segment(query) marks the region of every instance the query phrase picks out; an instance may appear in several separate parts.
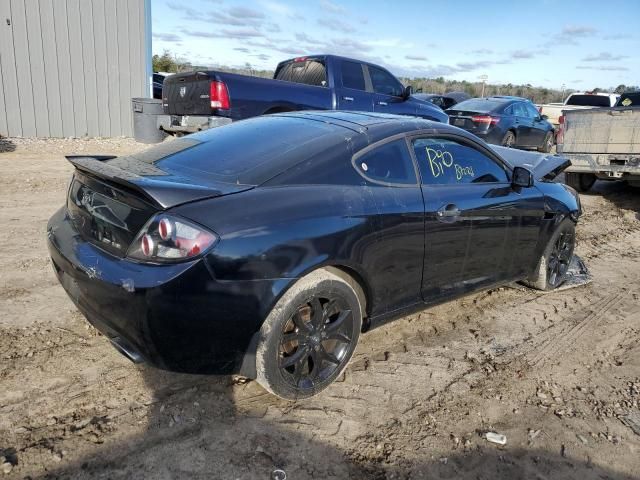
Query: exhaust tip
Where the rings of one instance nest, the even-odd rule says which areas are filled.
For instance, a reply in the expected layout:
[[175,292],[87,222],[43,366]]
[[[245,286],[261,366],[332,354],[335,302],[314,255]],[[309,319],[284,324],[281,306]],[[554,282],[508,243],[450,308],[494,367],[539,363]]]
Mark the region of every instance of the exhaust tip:
[[133,348],[124,340],[120,337],[114,337],[109,339],[110,340],[115,349],[134,363],[138,364],[143,362],[144,360],[142,356],[138,351]]

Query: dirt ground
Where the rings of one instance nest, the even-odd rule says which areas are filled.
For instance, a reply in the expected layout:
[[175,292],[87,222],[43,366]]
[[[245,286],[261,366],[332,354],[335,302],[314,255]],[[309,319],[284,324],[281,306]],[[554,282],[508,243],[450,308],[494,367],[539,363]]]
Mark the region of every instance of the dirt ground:
[[[47,218],[62,205],[72,169],[62,154],[79,153],[125,153],[145,148],[128,139],[35,141],[0,139],[0,322],[0,457],[0,478],[48,478],[261,479],[284,478],[273,470],[282,469],[288,479],[332,478],[383,479],[461,478],[476,479],[640,479],[640,436],[622,421],[627,414],[640,414],[640,193],[623,184],[598,182],[593,192],[582,196],[585,213],[578,227],[578,252],[593,273],[592,284],[546,294],[521,287],[508,287],[469,296],[407,317],[365,334],[345,375],[322,394],[305,402],[289,403],[267,394],[259,385],[236,378],[176,375],[129,363],[81,317],[56,281],[45,249],[45,233]],[[488,430],[506,435],[506,446],[489,443],[483,436]]]

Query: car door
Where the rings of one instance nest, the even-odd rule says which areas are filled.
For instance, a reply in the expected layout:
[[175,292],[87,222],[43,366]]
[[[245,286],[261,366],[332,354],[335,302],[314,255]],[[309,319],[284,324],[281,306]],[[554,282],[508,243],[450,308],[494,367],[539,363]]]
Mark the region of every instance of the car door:
[[402,108],[405,104],[404,98],[402,97],[404,89],[401,83],[391,74],[385,70],[371,65],[365,65],[368,71],[371,84],[374,94],[374,111],[383,113],[404,114],[413,112],[406,111]]
[[365,79],[365,71],[361,63],[344,60],[339,63],[339,72],[340,79],[336,86],[336,97],[337,109],[343,110],[366,111],[373,111],[374,94],[367,90],[367,83]]
[[[451,135],[418,136],[411,139],[412,149],[420,169],[425,209],[425,257],[422,290],[423,299],[428,303],[521,277],[530,267],[530,262],[523,267],[523,259],[530,259],[537,245],[537,234],[543,214],[544,198],[536,188],[513,188],[509,179],[510,169],[490,151],[468,139]],[[526,231],[522,231],[522,225],[526,225]]]
[[519,102],[512,105],[514,116],[514,125],[516,132],[516,146],[525,147],[530,145],[530,131],[532,127],[532,120],[529,116],[523,102]]
[[543,145],[545,137],[548,131],[548,123],[541,118],[540,114],[533,104],[528,103],[524,103],[524,106],[531,121],[531,125],[529,139],[529,145],[532,146],[539,147]]
[[368,247],[366,265],[367,270],[370,274],[370,284],[376,305],[382,305],[381,310],[371,312],[372,317],[402,308],[409,305],[421,303],[420,289],[422,276],[424,245],[424,205],[416,167],[407,145],[406,141],[403,137],[366,148],[353,157],[353,166],[363,178],[363,185],[372,204],[371,209],[376,237],[375,243]]

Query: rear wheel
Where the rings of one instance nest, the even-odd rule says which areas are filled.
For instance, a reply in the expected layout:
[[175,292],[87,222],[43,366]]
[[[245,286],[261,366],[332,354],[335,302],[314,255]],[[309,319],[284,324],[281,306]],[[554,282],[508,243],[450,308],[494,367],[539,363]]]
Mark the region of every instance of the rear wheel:
[[538,151],[546,153],[550,152],[553,146],[554,142],[554,137],[553,132],[547,132],[544,139],[543,143],[539,148],[538,146]]
[[564,282],[573,254],[575,246],[575,224],[569,219],[565,219],[558,227],[552,236],[540,259],[536,269],[532,276],[525,283],[529,286],[541,290],[553,290],[559,286]]
[[595,174],[588,173],[584,173],[566,172],[565,175],[565,183],[580,192],[586,192],[592,187],[596,180]]
[[362,325],[362,313],[357,294],[350,284],[332,272],[323,269],[313,272],[300,280],[284,294],[270,313],[261,329],[261,336],[256,355],[257,380],[265,389],[284,399],[294,400],[313,396],[329,386],[343,371],[352,356],[358,341]]
[[516,139],[515,135],[512,131],[508,131],[503,138],[501,142],[501,145],[507,147],[512,147],[515,145]]

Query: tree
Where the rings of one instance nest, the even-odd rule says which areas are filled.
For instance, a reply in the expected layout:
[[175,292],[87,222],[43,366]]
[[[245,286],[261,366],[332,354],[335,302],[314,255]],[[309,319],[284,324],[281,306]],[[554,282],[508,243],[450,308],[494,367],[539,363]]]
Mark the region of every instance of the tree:
[[154,72],[167,72],[174,73],[178,72],[178,64],[171,54],[168,50],[164,50],[164,52],[161,56],[156,54],[152,58],[152,64]]
[[620,94],[624,93],[627,89],[627,87],[623,84],[619,84],[614,91],[614,93],[619,94]]

